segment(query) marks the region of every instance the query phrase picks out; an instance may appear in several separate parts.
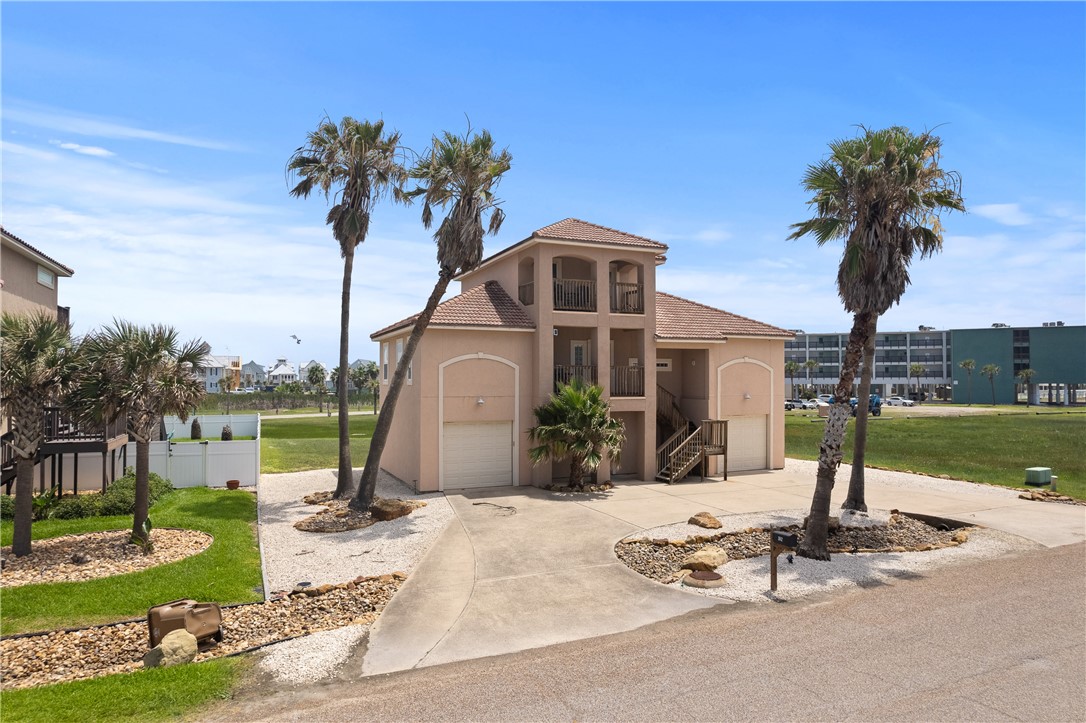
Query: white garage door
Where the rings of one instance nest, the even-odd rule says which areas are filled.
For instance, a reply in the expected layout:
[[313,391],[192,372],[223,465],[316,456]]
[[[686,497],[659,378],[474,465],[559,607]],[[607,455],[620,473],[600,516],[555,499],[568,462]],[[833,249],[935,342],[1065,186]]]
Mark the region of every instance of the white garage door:
[[727,466],[729,472],[762,469],[767,469],[767,416],[757,416],[729,418],[728,423],[728,451]]
[[513,450],[512,445],[512,422],[491,423],[444,423],[444,489],[456,489],[512,485]]

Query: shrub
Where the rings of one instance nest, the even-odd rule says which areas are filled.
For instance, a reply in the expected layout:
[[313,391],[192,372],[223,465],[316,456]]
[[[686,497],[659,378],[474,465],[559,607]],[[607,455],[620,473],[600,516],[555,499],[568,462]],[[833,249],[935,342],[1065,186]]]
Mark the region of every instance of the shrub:
[[222,429],[221,437],[221,441],[233,441],[233,436],[232,429],[230,425],[225,425]]
[[202,437],[202,428],[198,418],[194,418],[191,424],[190,433],[190,438],[194,440],[201,439]]
[[97,516],[101,514],[102,504],[102,496],[98,494],[86,494],[70,496],[62,498],[53,511],[52,517],[56,519],[78,519]]
[[[111,483],[102,497],[100,515],[126,515],[134,513],[135,497],[135,474],[130,467],[124,476]],[[154,473],[149,473],[149,506],[154,505],[156,501],[170,492],[174,489],[170,481],[162,478]]]
[[0,519],[6,520],[10,520],[14,518],[14,512],[15,506],[14,497],[9,495],[0,495]]
[[36,496],[32,499],[33,509],[33,520],[43,520],[52,517],[53,512],[59,502],[59,497],[54,489],[51,489],[46,492]]

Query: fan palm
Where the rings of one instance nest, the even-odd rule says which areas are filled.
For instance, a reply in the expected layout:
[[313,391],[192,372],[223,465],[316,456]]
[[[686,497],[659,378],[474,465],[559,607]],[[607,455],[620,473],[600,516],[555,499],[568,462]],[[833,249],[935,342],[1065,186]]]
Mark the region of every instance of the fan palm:
[[548,403],[534,409],[537,424],[528,431],[529,440],[538,444],[528,449],[528,456],[533,464],[569,458],[570,462],[569,486],[582,489],[585,475],[598,467],[602,461],[604,452],[617,461],[625,441],[625,430],[622,422],[611,417],[608,403],[602,399],[602,388],[575,378],[568,384],[561,384]]
[[925,374],[926,370],[923,364],[915,363],[909,365],[909,376],[916,378],[916,394],[917,402],[923,401],[922,400],[920,385],[920,378]]
[[67,325],[58,322],[53,316],[40,312],[28,315],[3,314],[0,324],[0,387],[4,392],[2,408],[10,418],[12,438],[11,444],[16,460],[16,488],[12,551],[15,556],[23,556],[31,553],[31,529],[33,513],[33,473],[38,453],[45,437],[45,406],[56,402],[66,391],[70,379],[69,371],[76,356]]
[[457,275],[475,268],[482,259],[484,235],[497,233],[505,217],[494,191],[511,165],[511,155],[507,149],[497,150],[489,131],[474,133],[470,129],[462,136],[446,132],[440,137],[433,138],[431,147],[410,171],[410,177],[419,181],[419,186],[404,195],[406,199],[423,198],[422,221],[425,228],[432,228],[434,207],[452,207],[433,235],[437,245],[438,279],[424,309],[416,319],[403,353],[398,362],[379,416],[357,494],[350,504],[356,509],[367,509],[372,502],[382,453],[390,431],[396,404],[417,345],[451,280]]
[[788,377],[790,381],[790,385],[789,398],[798,398],[796,391],[794,380],[796,375],[803,369],[803,365],[801,363],[794,361],[789,361],[785,363],[785,373]]
[[808,386],[812,387],[811,392],[813,395],[813,387],[810,380],[811,375],[819,366],[818,360],[813,359],[807,359],[803,364],[804,369],[807,371],[807,376]]
[[967,375],[968,404],[971,406],[972,399],[971,396],[971,376],[976,367],[976,363],[974,359],[966,359],[959,362],[959,367],[966,371]]
[[[820,449],[819,466],[809,525],[798,554],[817,559],[828,559],[826,544],[830,495],[842,457],[841,446],[850,410],[848,400],[863,351],[878,317],[899,301],[910,281],[908,268],[915,255],[924,258],[942,249],[940,215],[944,210],[964,210],[958,175],[939,167],[941,140],[929,132],[915,134],[900,126],[877,131],[862,128],[859,137],[831,142],[829,156],[806,170],[802,186],[814,194],[809,204],[815,208],[814,218],[793,225],[792,240],[810,234],[820,246],[834,239],[844,239],[844,249],[837,276],[838,291],[845,307],[854,317],[831,410]],[[862,488],[849,492],[849,499],[863,501]]]
[[[326,116],[315,130],[307,135],[306,144],[295,151],[287,165],[288,174],[299,182],[289,191],[292,196],[305,198],[317,190],[333,203],[326,219],[340,248],[344,264],[341,299],[339,366],[344,370],[348,367],[350,295],[355,249],[366,240],[374,207],[391,190],[395,199],[404,179],[404,170],[398,159],[400,155],[400,133],[393,131],[385,134],[383,120],[372,123],[344,117],[338,125]],[[351,496],[354,484],[350,452],[347,377],[337,380],[339,450],[337,486],[334,495],[338,499]]]
[[1019,371],[1016,376],[1024,386],[1027,408],[1030,406],[1030,386],[1032,378],[1036,375],[1036,371],[1030,368],[1026,368]]
[[856,420],[853,438],[853,453],[848,495],[841,508],[861,511],[868,511],[864,497],[865,481],[865,462],[868,420],[870,409],[870,392],[874,366],[877,317],[870,319],[867,339],[864,346],[860,383],[857,393]]
[[986,364],[981,369],[981,374],[989,380],[991,388],[992,400],[992,405],[996,405],[996,396],[994,384],[994,378],[1000,374],[1002,368],[997,365],[993,364]]
[[210,347],[198,338],[181,345],[173,328],[161,325],[142,327],[123,320],[115,320],[112,325],[89,335],[84,340],[78,377],[69,396],[69,404],[80,419],[97,424],[109,423],[124,414],[129,437],[136,443],[136,469],[135,503],[132,535],[134,540],[147,544],[149,451],[153,433],[163,415],[174,414],[184,421],[196,410],[205,393],[204,383],[192,372],[200,367]]

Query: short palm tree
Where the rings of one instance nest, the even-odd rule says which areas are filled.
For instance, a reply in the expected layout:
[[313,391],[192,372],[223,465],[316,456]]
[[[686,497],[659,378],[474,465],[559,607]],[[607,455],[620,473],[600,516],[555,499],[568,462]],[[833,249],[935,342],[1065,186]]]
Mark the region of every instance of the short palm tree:
[[967,375],[968,404],[971,406],[972,401],[971,392],[971,380],[972,374],[976,367],[976,363],[974,359],[966,359],[959,362],[959,367],[966,371]]
[[[383,120],[372,123],[344,117],[338,125],[326,116],[314,131],[308,134],[306,144],[295,151],[287,165],[288,174],[299,182],[289,191],[293,197],[306,197],[317,190],[333,203],[325,222],[332,226],[333,236],[339,245],[344,264],[341,299],[339,366],[345,370],[348,366],[350,297],[355,249],[366,240],[374,207],[391,190],[395,198],[405,178],[400,158],[400,134],[394,131],[385,134]],[[338,480],[334,496],[338,499],[349,497],[355,488],[350,453],[347,380],[343,376],[337,382],[339,443]]]
[[1030,407],[1030,386],[1032,378],[1036,375],[1036,371],[1030,368],[1019,370],[1017,377],[1023,385],[1025,389],[1027,407]]
[[[924,258],[942,249],[942,231],[938,216],[945,210],[964,210],[958,175],[939,167],[941,140],[929,132],[915,134],[902,126],[873,131],[862,127],[859,137],[831,142],[829,156],[806,170],[802,186],[811,193],[815,216],[793,226],[792,240],[810,234],[820,246],[836,238],[845,241],[837,278],[838,291],[846,309],[854,318],[820,451],[818,473],[808,527],[798,553],[814,559],[829,559],[826,547],[830,496],[842,457],[842,443],[850,411],[849,399],[856,372],[877,318],[899,301],[910,281],[908,268],[915,255]],[[850,489],[848,499],[863,502],[863,489]]]
[[425,228],[432,228],[434,206],[451,208],[433,235],[437,245],[438,280],[423,310],[416,319],[386,394],[373,436],[359,489],[350,505],[357,510],[368,509],[373,500],[381,456],[390,430],[397,401],[418,343],[450,282],[455,276],[475,268],[482,259],[484,235],[497,233],[505,217],[494,191],[511,165],[511,155],[507,149],[497,150],[493,139],[486,129],[474,134],[470,129],[461,137],[446,131],[441,137],[433,137],[431,148],[410,171],[410,177],[419,181],[419,186],[404,195],[406,199],[423,198],[422,221]]
[[198,338],[180,345],[175,329],[160,325],[141,327],[123,320],[115,320],[112,325],[87,336],[84,340],[78,375],[68,401],[79,418],[97,424],[106,424],[121,416],[125,417],[129,436],[136,444],[136,472],[135,503],[132,535],[134,541],[148,544],[148,486],[150,442],[162,416],[171,413],[184,421],[194,412],[205,395],[205,385],[194,373],[209,352],[209,346]]
[[916,379],[916,394],[917,402],[922,402],[922,396],[920,386],[920,378],[926,373],[926,369],[923,364],[914,363],[909,365],[909,376]]
[[33,513],[33,473],[38,453],[45,438],[45,407],[60,400],[68,388],[72,363],[77,358],[67,325],[59,323],[53,316],[41,312],[28,315],[3,314],[0,320],[0,387],[3,391],[2,406],[11,421],[12,445],[16,461],[15,508],[13,524],[12,554],[23,557],[31,552],[31,529]]
[[324,369],[320,364],[314,363],[307,368],[306,376],[306,380],[311,390],[316,393],[318,400],[318,410],[323,413],[323,397],[325,390],[325,373]]
[[801,363],[794,361],[787,361],[784,370],[790,381],[790,385],[789,398],[796,398],[800,395],[797,395],[794,381],[795,377],[803,368]]
[[996,403],[996,396],[994,384],[994,378],[1000,374],[1001,369],[998,365],[992,364],[986,364],[981,369],[981,374],[989,380],[991,386],[992,402],[993,407]]
[[625,430],[622,422],[611,417],[608,403],[602,399],[602,388],[575,378],[568,384],[561,384],[548,403],[534,409],[537,424],[528,431],[529,440],[537,445],[528,449],[528,456],[534,465],[547,461],[569,459],[570,463],[569,485],[573,488],[583,488],[586,474],[599,467],[606,454],[617,461],[625,441]]
[[813,392],[813,387],[810,380],[811,375],[819,366],[818,360],[812,359],[807,359],[803,364],[804,369],[807,371],[808,386],[812,388],[812,394]]

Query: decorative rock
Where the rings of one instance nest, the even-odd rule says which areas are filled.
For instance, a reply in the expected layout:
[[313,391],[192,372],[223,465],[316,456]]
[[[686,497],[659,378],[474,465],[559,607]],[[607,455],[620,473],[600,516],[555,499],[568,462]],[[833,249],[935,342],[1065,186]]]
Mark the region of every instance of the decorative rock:
[[652,540],[652,544],[659,547],[663,547],[668,545],[668,540],[665,538],[658,538]]
[[709,529],[721,529],[722,523],[714,516],[710,512],[702,511],[689,518],[688,523],[689,524]]
[[407,515],[419,507],[425,506],[425,502],[414,500],[407,501],[396,499],[376,499],[368,510],[374,518],[381,521],[390,521]]
[[708,546],[701,549],[684,559],[680,567],[683,569],[688,569],[698,571],[712,571],[728,562],[728,556],[725,551],[717,547]]
[[960,544],[965,543],[969,538],[969,533],[965,530],[957,530],[952,539],[956,542]]
[[82,565],[90,562],[90,558],[86,555],[81,553],[76,553],[70,558],[72,563],[78,565]]
[[150,650],[144,657],[143,661],[146,668],[161,667],[167,667],[192,662],[198,653],[197,638],[182,628],[170,632],[162,640],[160,645]]
[[948,480],[952,478],[949,475],[945,474],[941,474],[938,476],[941,480],[942,479]]
[[722,587],[725,583],[725,579],[717,573],[708,572],[697,575],[692,573],[682,577],[682,585],[705,589]]

